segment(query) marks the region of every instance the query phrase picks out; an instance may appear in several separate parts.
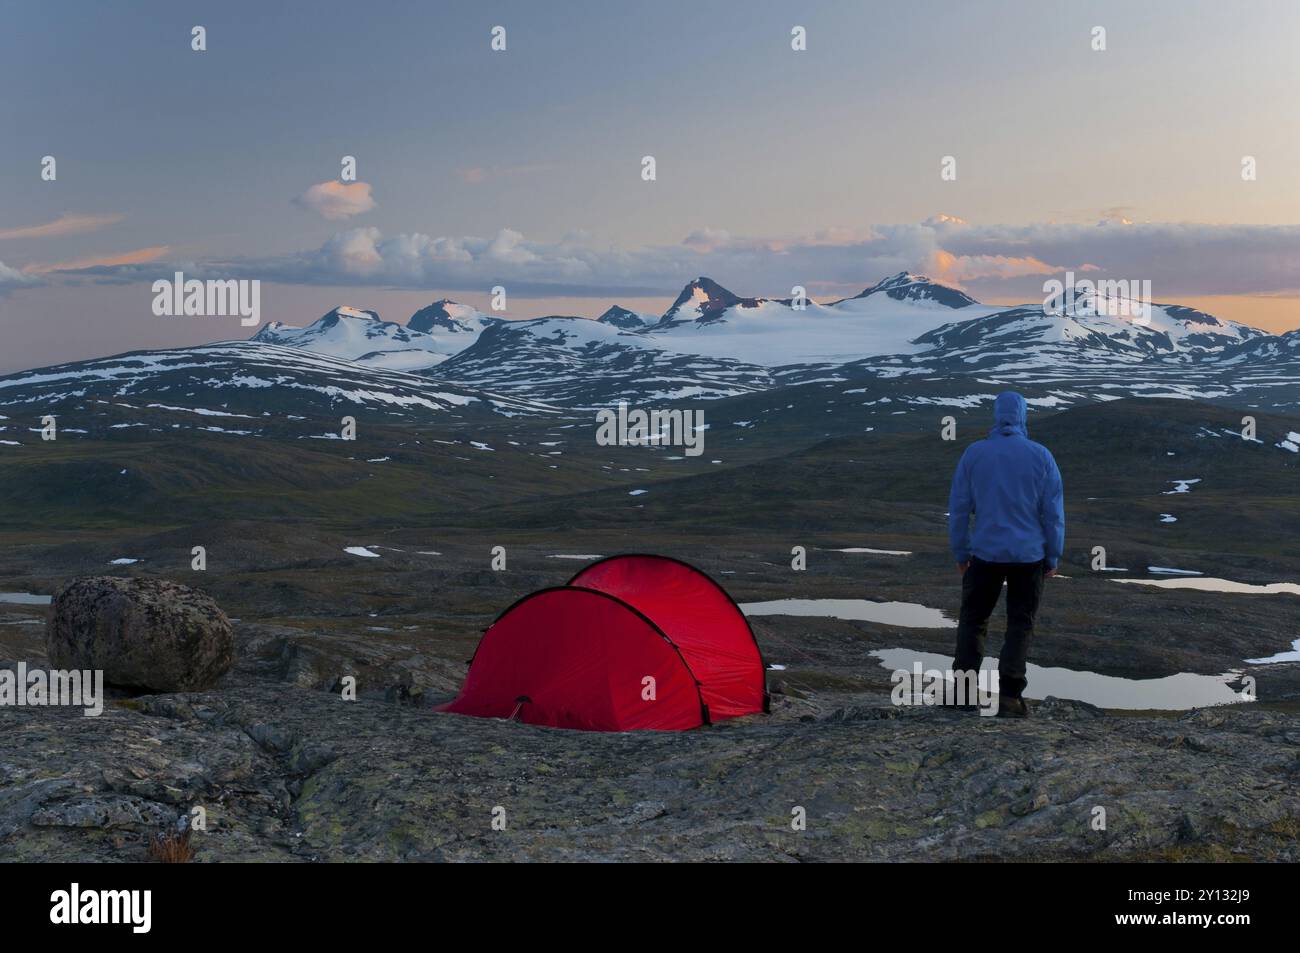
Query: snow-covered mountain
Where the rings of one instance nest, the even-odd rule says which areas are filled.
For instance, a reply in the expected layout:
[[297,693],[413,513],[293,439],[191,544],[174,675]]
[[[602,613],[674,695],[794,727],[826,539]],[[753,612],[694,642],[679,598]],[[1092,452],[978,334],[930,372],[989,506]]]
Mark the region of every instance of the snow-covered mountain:
[[849,302],[860,301],[879,295],[896,301],[929,302],[939,307],[957,309],[980,304],[974,299],[957,289],[931,281],[928,277],[905,272],[901,272],[882,280],[852,298],[836,302],[833,306],[846,306]]
[[296,327],[273,321],[266,324],[251,337],[250,341],[300,349],[373,367],[407,371],[424,369],[437,365],[451,355],[436,337],[394,322],[382,320],[376,312],[341,306],[334,309],[306,327]]
[[596,321],[563,317],[503,322],[483,334],[476,343],[439,368],[437,374],[475,386],[581,406],[598,406],[614,399],[722,398],[773,386],[772,368],[796,364],[838,364],[872,355],[913,351],[910,341],[960,308],[965,315],[991,312],[963,295],[920,276],[901,274],[856,297],[829,307],[810,302],[797,309],[791,300],[740,297],[706,276],[688,283],[663,316],[657,319],[613,307]]
[[475,343],[438,368],[438,375],[471,386],[577,407],[607,406],[619,400],[663,400],[724,397],[769,388],[773,382],[767,368],[729,359],[708,358],[663,347],[661,340],[636,329],[645,328],[645,317],[633,315],[641,320],[630,331],[615,323],[574,317],[555,317],[502,322],[485,330]]
[[620,306],[613,305],[596,320],[600,323],[613,326],[625,330],[639,330],[650,326],[658,321],[658,316],[650,315],[631,311]]
[[252,336],[251,341],[298,348],[379,368],[407,371],[427,370],[474,343],[483,329],[502,320],[484,315],[472,308],[442,299],[416,312],[406,325],[382,320],[376,312],[344,306],[337,307],[306,327],[295,327],[272,320]]
[[997,310],[977,303],[959,291],[937,284],[922,276],[900,273],[851,298],[825,305],[809,302],[799,308],[789,299],[741,298],[706,277],[689,283],[660,321],[644,333],[666,350],[774,367],[796,364],[837,364],[877,355],[914,352],[913,341],[923,333],[954,318],[956,312],[967,319]]
[[663,330],[691,323],[701,325],[717,320],[723,320],[726,312],[734,308],[753,309],[760,307],[767,299],[739,297],[709,278],[701,276],[687,284],[674,302],[656,324],[656,329]]
[[726,398],[737,427],[762,426],[791,434],[907,428],[934,407],[976,407],[996,387],[1018,386],[1039,406],[1056,408],[1125,396],[1195,398],[1283,412],[1300,408],[1300,330],[1276,336],[1179,305],[1155,305],[1143,311],[1131,302],[1075,294],[1069,302],[1003,307],[985,305],[924,277],[900,272],[854,296],[824,305],[739,296],[706,277],[690,282],[662,317],[613,306],[597,319],[557,316],[527,320],[498,319],[444,299],[419,310],[406,325],[383,320],[373,311],[340,306],[304,328],[270,322],[247,341],[129,354],[0,376],[0,444],[24,444],[26,431],[12,420],[50,413],[76,415],[75,434],[168,432],[176,427],[239,434],[295,433],[312,421],[364,411],[369,420],[477,419],[483,413],[510,416],[587,412],[619,402],[660,404]]
[[[902,272],[830,304],[741,296],[704,276],[689,282],[661,317],[612,306],[597,319],[559,316],[507,321],[443,298],[421,309],[404,325],[383,320],[373,311],[340,306],[304,328],[271,322],[235,350],[158,352],[125,363],[85,362],[68,371],[66,380],[105,380],[100,363],[125,373],[122,393],[153,389],[205,400],[204,388],[219,390],[264,381],[309,396],[313,387],[294,383],[296,374],[320,375],[326,361],[330,381],[320,393],[375,393],[380,403],[395,403],[374,373],[401,372],[393,387],[444,393],[451,389],[505,395],[524,408],[532,401],[572,408],[604,407],[615,401],[664,401],[734,397],[808,383],[850,381],[915,380],[914,397],[941,379],[979,390],[995,384],[1040,387],[1044,396],[1068,402],[1129,394],[1251,401],[1272,407],[1300,406],[1300,331],[1275,336],[1180,305],[1156,305],[1143,312],[1132,302],[1077,293],[1067,302],[992,307],[924,276]],[[284,366],[293,352],[303,356],[285,375],[240,370],[261,353],[265,364]],[[44,388],[44,379],[15,375],[27,387]],[[191,365],[202,379],[174,373]]]
[[[561,362],[597,374],[601,364],[621,372],[631,364],[615,354],[634,349],[699,358],[711,375],[716,370],[731,387],[733,364],[768,368],[796,364],[837,364],[883,354],[910,353],[918,348],[911,342],[957,313],[966,320],[998,310],[980,305],[961,292],[910,273],[899,273],[853,297],[824,306],[811,301],[797,308],[791,300],[739,296],[706,276],[688,283],[663,315],[656,317],[613,306],[595,321],[557,316],[527,321],[506,321],[443,298],[420,310],[404,326],[380,320],[376,313],[338,307],[307,328],[295,328],[272,322],[259,331],[252,340],[301,348],[373,366],[424,372],[477,345],[486,330],[496,331],[486,339],[495,347],[508,345],[510,353],[478,347],[456,369],[507,383],[515,375],[523,384],[535,376],[518,370],[558,359],[558,348],[577,348]],[[521,353],[532,342],[546,351],[530,358]],[[663,360],[646,354],[636,361],[662,366]],[[524,338],[508,335],[503,329],[516,327],[527,332]],[[592,344],[603,341],[598,364]],[[557,339],[552,332],[568,329]]]
[[1278,335],[1258,334],[1225,349],[1219,363],[1230,366],[1246,364],[1267,366],[1272,365],[1300,366],[1300,328]]
[[1300,332],[1280,337],[1179,305],[1157,304],[1144,311],[1137,302],[1080,293],[1046,310],[1042,303],[1011,307],[984,306],[963,293],[919,275],[900,272],[848,299],[796,309],[789,300],[740,297],[707,277],[690,282],[660,320],[607,327],[575,317],[505,323],[440,369],[440,374],[470,385],[577,406],[598,406],[614,399],[666,399],[670,396],[720,397],[821,380],[916,378],[921,391],[926,380],[959,379],[980,390],[991,382],[1042,387],[1063,404],[1125,394],[1235,400],[1262,394],[1273,407],[1300,401]]
[[447,299],[440,299],[415,312],[407,322],[407,328],[413,331],[432,334],[436,337],[447,338],[453,353],[469,345],[487,327],[500,323],[503,319],[489,316],[469,306]]
[[[263,418],[295,419],[367,412],[368,419],[442,417],[491,412],[507,416],[554,414],[556,409],[534,400],[491,394],[460,385],[374,367],[297,348],[251,341],[221,343],[196,347],[133,352],[112,357],[41,368],[0,377],[0,414],[30,416],[42,408],[68,407],[77,414],[79,432],[94,430],[95,406],[140,410],[138,426],[147,428],[154,411],[186,413],[206,429],[245,433]],[[128,429],[137,425],[116,423],[113,429]]]
[[1178,305],[1143,304],[1120,299],[1098,300],[1091,295],[1078,297],[1073,307],[1061,309],[1054,304],[1016,307],[962,321],[945,324],[921,335],[915,342],[926,357],[943,357],[960,360],[973,369],[1057,368],[1063,370],[1100,365],[1114,367],[1152,362],[1188,364],[1223,354],[1228,348],[1268,335],[1262,331]]

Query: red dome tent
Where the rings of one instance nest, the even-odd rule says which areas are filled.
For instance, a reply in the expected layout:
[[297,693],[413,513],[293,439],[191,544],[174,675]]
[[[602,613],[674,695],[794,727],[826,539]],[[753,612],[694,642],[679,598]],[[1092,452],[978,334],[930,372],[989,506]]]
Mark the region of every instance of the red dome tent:
[[606,558],[593,563],[575,575],[568,585],[594,589],[614,595],[656,621],[674,642],[700,684],[700,693],[713,721],[767,710],[764,667],[754,634],[743,613],[726,592],[707,575],[686,563],[667,557],[651,555],[627,555]]
[[748,621],[726,592],[705,574],[673,558],[649,555],[625,555],[599,560],[578,573],[568,585],[541,590],[516,602],[484,633],[459,696],[438,710],[487,717],[517,717],[526,723],[584,730],[683,730],[716,720],[768,710],[763,661]]

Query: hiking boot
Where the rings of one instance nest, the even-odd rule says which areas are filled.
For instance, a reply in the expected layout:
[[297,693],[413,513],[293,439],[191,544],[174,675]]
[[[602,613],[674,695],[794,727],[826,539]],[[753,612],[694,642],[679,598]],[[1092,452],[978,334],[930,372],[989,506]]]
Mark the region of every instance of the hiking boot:
[[999,702],[997,716],[1011,718],[1027,718],[1029,713],[1027,705],[1023,699],[1004,695],[999,697]]

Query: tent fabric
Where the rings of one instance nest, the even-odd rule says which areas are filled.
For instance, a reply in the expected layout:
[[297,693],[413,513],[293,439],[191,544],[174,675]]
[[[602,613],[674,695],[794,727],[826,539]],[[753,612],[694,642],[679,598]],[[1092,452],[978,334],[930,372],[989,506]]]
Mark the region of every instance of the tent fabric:
[[700,684],[701,693],[713,721],[766,710],[765,667],[753,633],[744,614],[726,592],[706,574],[688,564],[669,557],[642,554],[607,557],[588,566],[575,575],[568,585],[594,589],[614,595],[655,621],[679,649]]
[[[614,596],[588,589],[559,587],[534,593],[513,605],[484,633],[459,697],[439,710],[482,717],[517,718],[529,724],[584,730],[626,731],[642,729],[679,730],[701,726],[707,718],[696,680],[678,650],[652,622]],[[647,691],[646,677],[653,678],[653,693]]]
[[605,558],[581,570],[568,585],[541,590],[515,602],[484,633],[459,696],[437,710],[484,717],[515,718],[530,724],[572,729],[609,731],[689,729],[720,719],[766,711],[765,666],[747,619],[722,588],[701,571],[666,556],[630,555]]

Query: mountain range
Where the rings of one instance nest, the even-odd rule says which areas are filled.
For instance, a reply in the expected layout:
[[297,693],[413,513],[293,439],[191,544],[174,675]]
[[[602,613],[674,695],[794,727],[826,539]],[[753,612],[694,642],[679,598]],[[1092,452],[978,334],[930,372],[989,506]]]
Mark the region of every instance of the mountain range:
[[464,385],[573,407],[597,407],[618,399],[662,401],[721,398],[829,378],[978,375],[1008,383],[1062,387],[1061,402],[1076,403],[1080,388],[1097,397],[1134,395],[1262,399],[1271,407],[1290,407],[1300,396],[1300,331],[1277,336],[1180,305],[1154,305],[1142,312],[1139,303],[1089,292],[1071,295],[1071,300],[1006,307],[982,304],[962,291],[904,271],[880,281],[854,296],[825,304],[740,296],[703,275],[687,284],[663,315],[647,315],[613,305],[596,321],[566,315],[507,321],[443,299],[421,310],[404,325],[380,321],[375,313],[339,308],[304,329],[267,324],[253,339],[311,350],[369,366],[411,371]]
[[989,305],[924,276],[901,271],[850,297],[828,303],[739,296],[706,276],[689,282],[662,316],[611,306],[597,319],[557,315],[524,320],[506,320],[444,298],[420,309],[404,324],[383,320],[376,311],[340,305],[305,327],[270,321],[246,341],[129,354],[0,376],[0,409],[71,400],[150,400],[166,406],[191,403],[210,410],[307,415],[348,406],[373,406],[393,415],[440,413],[552,414],[628,402],[713,400],[761,395],[767,412],[781,411],[785,388],[815,385],[838,395],[831,402],[897,400],[901,385],[915,401],[963,406],[976,394],[1007,385],[1033,391],[1040,406],[1062,406],[1127,396],[1193,398],[1280,411],[1300,407],[1300,330],[1275,335],[1177,304],[1155,304],[1142,311],[1135,302],[1089,293],[1046,304]]

